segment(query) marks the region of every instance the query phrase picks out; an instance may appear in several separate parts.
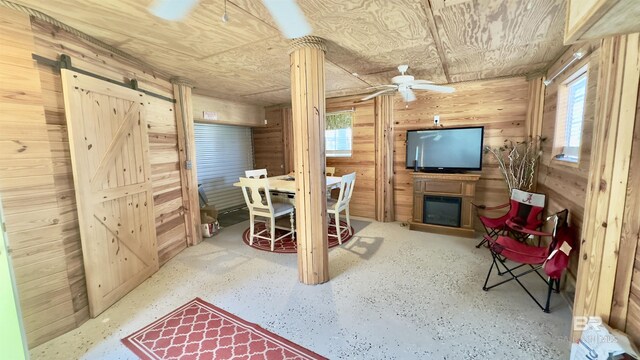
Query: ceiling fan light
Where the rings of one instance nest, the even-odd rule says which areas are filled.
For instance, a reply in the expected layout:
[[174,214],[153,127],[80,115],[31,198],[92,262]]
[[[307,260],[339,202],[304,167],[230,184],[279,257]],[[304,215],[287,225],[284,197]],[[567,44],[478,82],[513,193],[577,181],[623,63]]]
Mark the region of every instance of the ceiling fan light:
[[302,37],[311,34],[312,30],[303,13],[295,1],[296,0],[263,0],[264,4],[277,24],[282,33],[286,38],[291,39]]
[[150,13],[160,18],[171,21],[177,21],[185,18],[195,5],[197,1],[195,0],[155,0],[153,4],[149,8]]

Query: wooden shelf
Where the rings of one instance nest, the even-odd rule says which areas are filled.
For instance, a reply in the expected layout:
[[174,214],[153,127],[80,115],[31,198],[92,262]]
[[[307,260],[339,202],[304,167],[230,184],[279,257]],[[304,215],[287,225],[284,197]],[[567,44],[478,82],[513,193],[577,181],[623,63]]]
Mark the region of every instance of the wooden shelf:
[[[415,230],[450,235],[469,237],[475,237],[475,233],[473,223],[474,217],[471,203],[475,196],[476,183],[480,178],[480,174],[444,174],[413,172],[413,208],[412,221],[410,221],[410,229]],[[430,224],[423,223],[423,203],[425,195],[445,196],[457,198],[461,199],[460,227],[453,227]]]

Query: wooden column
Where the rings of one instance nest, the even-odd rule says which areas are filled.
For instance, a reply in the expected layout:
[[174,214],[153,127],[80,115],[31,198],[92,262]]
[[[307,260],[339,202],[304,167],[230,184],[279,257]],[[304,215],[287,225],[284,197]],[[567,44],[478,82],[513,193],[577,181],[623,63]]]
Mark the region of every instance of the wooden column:
[[393,166],[394,154],[393,149],[394,131],[393,108],[393,95],[384,95],[376,97],[375,102],[375,175],[376,182],[375,184],[376,194],[375,199],[376,217],[376,221],[387,222],[395,221],[394,206],[394,173]]
[[[527,136],[533,140],[536,139],[542,135],[542,128],[544,109],[544,103],[546,87],[543,82],[545,78],[544,74],[534,74],[528,78],[529,87],[528,92],[528,98],[526,118],[526,126]],[[537,187],[538,171],[539,167],[538,165],[534,174],[532,191],[536,191]]]
[[[637,204],[629,203],[634,197],[628,197],[628,186],[640,73],[639,35],[633,34],[604,39],[602,43],[594,125],[591,168],[586,201],[573,316],[601,316],[605,322],[622,323],[620,316],[626,316],[630,279],[633,263],[632,254],[621,252],[636,235],[622,236],[628,214]],[[574,330],[574,338],[580,337],[580,332]],[[626,285],[619,287],[622,280]]]
[[303,284],[319,284],[329,281],[326,202],[325,157],[325,77],[324,73],[325,45],[323,39],[311,35],[292,40],[290,56],[292,106],[294,157],[296,189],[296,206],[299,279]]
[[544,98],[545,94],[544,75],[539,74],[528,77],[529,88],[528,93],[528,99],[526,119],[526,124],[527,136],[534,138],[540,136],[542,132],[542,123],[544,108]]
[[284,147],[283,145],[284,157],[284,169],[285,175],[293,171],[295,167],[294,164],[293,135],[293,129],[291,108],[282,108],[281,111],[283,130],[283,139]]
[[192,86],[188,80],[181,78],[173,78],[171,81],[174,89],[175,107],[178,141],[182,195],[186,229],[187,243],[188,246],[196,245],[202,241],[202,237],[196,165],[196,154],[194,134],[194,127],[192,97]]

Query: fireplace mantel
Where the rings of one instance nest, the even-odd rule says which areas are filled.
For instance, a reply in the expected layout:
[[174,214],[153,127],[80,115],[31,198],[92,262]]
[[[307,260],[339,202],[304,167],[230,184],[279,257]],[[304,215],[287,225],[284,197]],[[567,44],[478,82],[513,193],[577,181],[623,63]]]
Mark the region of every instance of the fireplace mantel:
[[[412,220],[410,223],[410,229],[414,230],[469,237],[474,237],[475,233],[473,223],[474,217],[471,203],[475,196],[475,190],[476,184],[480,177],[480,174],[440,174],[415,172],[413,175],[413,211]],[[461,199],[460,227],[456,227],[431,224],[425,224],[423,221],[423,209],[425,195],[430,196],[441,196]]]

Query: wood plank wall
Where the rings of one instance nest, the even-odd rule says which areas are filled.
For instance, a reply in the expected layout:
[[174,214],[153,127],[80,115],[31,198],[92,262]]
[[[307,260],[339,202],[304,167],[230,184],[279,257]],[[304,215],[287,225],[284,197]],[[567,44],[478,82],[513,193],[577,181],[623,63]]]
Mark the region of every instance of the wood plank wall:
[[[25,69],[32,68],[33,73],[20,75],[15,81],[1,83],[15,85],[15,89],[7,89],[6,96],[25,102],[10,91],[34,91],[25,95],[33,105],[31,112],[20,115],[20,122],[12,121],[6,109],[23,110],[14,104],[9,109],[3,105],[3,122],[10,121],[10,126],[3,125],[3,149],[0,164],[2,197],[9,199],[4,202],[10,244],[15,250],[13,254],[18,286],[29,346],[33,347],[77,327],[89,317],[76,208],[60,75],[47,65],[37,65],[31,59],[32,53],[54,60],[62,53],[70,55],[74,66],[119,81],[137,78],[141,88],[172,98],[172,88],[169,82],[135,64],[94,46],[48,24],[0,7],[0,15],[3,19],[3,54],[8,45],[18,50],[8,61],[24,61],[19,66]],[[162,264],[186,247],[177,150],[177,141],[173,103],[149,97],[148,111],[151,161],[159,252],[159,258]],[[19,205],[27,214],[15,214],[11,208]],[[3,60],[2,71],[13,70]],[[36,109],[37,105],[43,108],[39,113]]]
[[[375,199],[375,104],[373,100],[360,103],[353,103],[362,96],[348,96],[344,97],[326,99],[326,112],[355,109],[353,131],[353,156],[348,158],[327,158],[326,165],[335,167],[337,175],[356,172],[356,182],[350,208],[351,215],[375,219],[375,204],[371,199]],[[266,116],[268,123],[266,127],[253,128],[253,136],[255,168],[267,168],[269,175],[283,174],[293,170],[292,165],[291,127],[287,125],[291,122],[291,107],[274,107],[266,109]]]
[[640,197],[640,193],[638,184],[640,183],[640,156],[640,88],[636,107],[635,134],[632,147],[628,188],[627,201],[634,201],[635,208],[629,207],[631,216],[627,219],[627,225],[630,229],[625,232],[625,236],[637,239],[635,258],[628,302],[628,310],[626,320],[626,332],[631,335],[637,346],[640,346],[640,237],[637,231],[640,227],[640,207],[637,202]]
[[[479,125],[485,125],[485,145],[500,146],[505,139],[522,140],[526,137],[526,118],[528,94],[528,83],[524,77],[510,78],[478,81],[455,84],[456,92],[452,94],[418,93],[418,100],[412,103],[406,108],[401,98],[396,96],[394,102],[394,122],[395,126],[394,151],[394,169],[395,173],[394,190],[394,208],[396,221],[410,221],[412,206],[412,170],[405,169],[406,131],[412,129],[433,128],[433,115],[439,114],[444,127],[453,127]],[[347,158],[327,158],[327,166],[335,166],[337,175],[355,171],[357,175],[356,185],[352,200],[351,213],[356,216],[375,218],[375,208],[373,200],[375,196],[375,104],[373,100],[360,103],[353,103],[362,96],[349,96],[327,99],[327,112],[354,109],[353,157]],[[508,201],[508,190],[495,160],[490,156],[484,156],[482,176],[476,192],[476,201],[485,204],[499,204]],[[280,116],[277,111],[267,109],[267,118]],[[261,156],[262,149],[254,148],[256,159]],[[256,163],[256,167],[268,167],[268,162]],[[281,136],[282,127],[272,129]],[[280,161],[280,155],[269,154]]]
[[[637,120],[637,107],[640,84],[640,33],[607,37],[601,41],[597,90],[590,171],[586,199],[573,313],[574,316],[599,316],[613,327],[623,330],[627,328],[635,258],[639,232],[637,187],[638,149],[634,149],[638,143]],[[574,328],[572,335],[574,340],[580,337],[580,331]]]
[[[162,265],[186,246],[183,209],[178,159],[177,134],[174,111],[174,104],[168,101],[148,96],[147,114],[149,131],[150,156],[154,193],[159,259]],[[140,67],[116,56],[103,49],[91,45],[49,24],[33,19],[32,26],[36,45],[35,54],[54,60],[62,53],[71,55],[73,66],[119,81],[124,81],[134,78],[138,80],[140,88],[151,91],[169,98],[173,98],[173,89],[171,83]],[[38,65],[43,81],[43,96],[45,100],[45,115],[51,130],[61,134],[58,148],[64,149],[64,153],[58,154],[57,161],[64,165],[56,177],[65,180],[61,184],[71,197],[72,205],[76,205],[73,196],[73,183],[66,131],[60,74],[45,65]]]
[[[193,118],[196,122],[228,125],[251,126],[261,127],[264,126],[265,114],[265,110],[262,106],[248,104],[224,99],[219,99],[196,93],[192,95]],[[209,112],[214,114],[215,120],[204,120],[204,112]]]
[[283,108],[270,108],[265,111],[265,115],[267,122],[266,126],[256,127],[252,127],[252,135],[254,158],[254,169],[260,169],[264,168],[267,169],[268,176],[282,175],[286,173],[285,144],[285,130],[284,126],[285,118],[285,112],[291,110]]
[[[528,83],[524,77],[509,78],[477,81],[453,84],[457,92],[450,94],[438,94],[430,92],[417,92],[418,99],[405,108],[405,104],[400,97],[396,96],[394,105],[395,137],[394,147],[395,151],[394,165],[395,173],[395,206],[396,220],[406,222],[411,219],[412,203],[412,170],[405,168],[406,138],[406,130],[433,128],[433,116],[439,113],[441,122],[445,128],[452,127],[485,125],[484,145],[499,146],[507,139],[518,141],[524,139],[526,132],[525,122],[526,118],[528,94]],[[476,202],[489,205],[496,205],[506,202],[509,197],[508,189],[500,172],[497,163],[491,155],[484,155],[483,160],[483,169],[476,190]]]
[[353,103],[362,96],[350,96],[326,99],[326,113],[354,109],[352,136],[352,157],[335,157],[326,159],[326,165],[335,167],[337,176],[349,173],[356,172],[356,181],[350,205],[350,211],[351,215],[374,219],[376,214],[374,200],[376,195],[375,136],[375,105],[374,100],[358,103]]
[[24,324],[30,347],[74,328],[88,317],[86,294],[81,260],[78,256],[79,244],[73,236],[74,228],[77,228],[76,215],[66,193],[57,191],[56,184],[60,165],[55,162],[52,155],[65,150],[49,139],[59,137],[60,133],[50,132],[45,117],[39,72],[31,58],[34,46],[29,16],[0,7],[0,114],[0,155],[0,190],[3,201],[6,229],[13,262]]
[[[547,213],[553,213],[566,208],[570,211],[570,223],[578,235],[582,232],[582,226],[591,158],[591,149],[593,134],[593,127],[597,89],[599,54],[599,41],[586,46],[582,44],[572,46],[551,66],[546,75],[548,79],[573,58],[573,53],[583,47],[589,54],[568,68],[550,84],[546,87],[541,137],[546,138],[542,147],[543,152],[539,167],[538,174],[537,191],[547,194]],[[581,149],[579,162],[577,166],[552,159],[553,155],[552,151],[556,124],[558,93],[559,86],[570,76],[585,65],[589,67],[587,93],[585,107]],[[572,255],[568,271],[575,280],[577,271],[579,248],[579,242]]]

